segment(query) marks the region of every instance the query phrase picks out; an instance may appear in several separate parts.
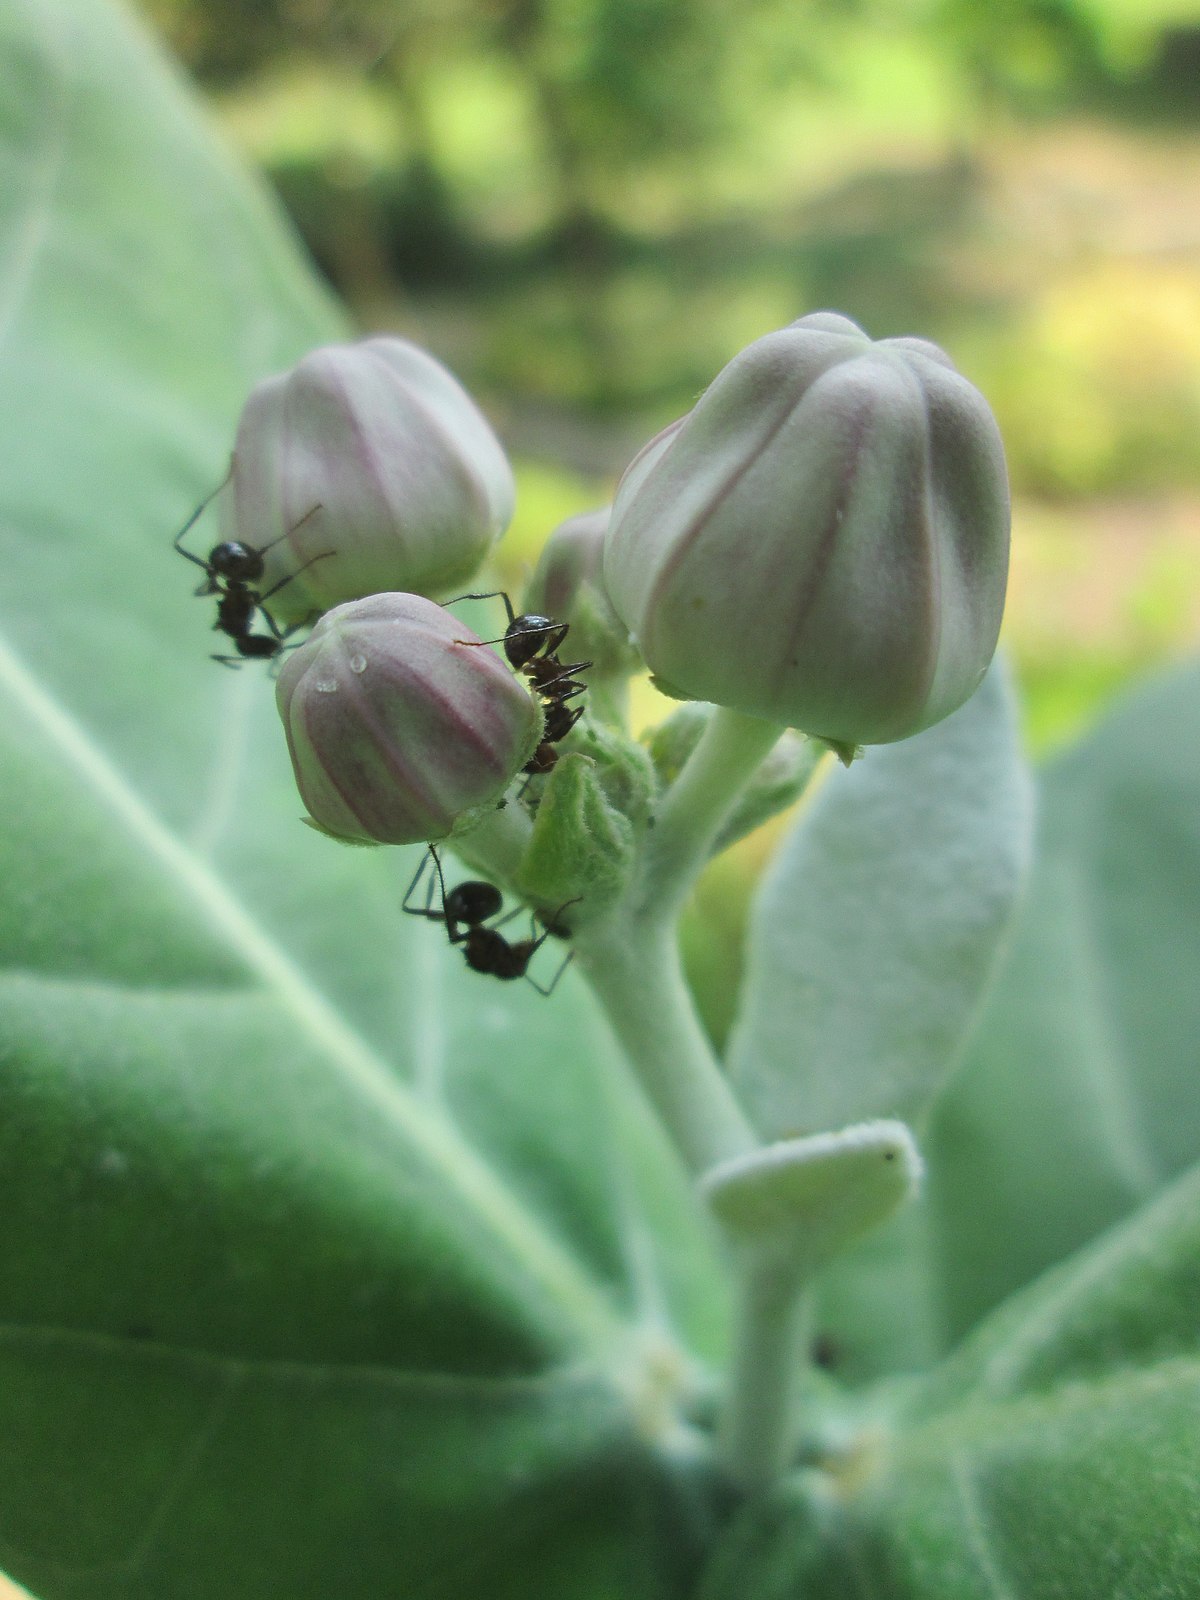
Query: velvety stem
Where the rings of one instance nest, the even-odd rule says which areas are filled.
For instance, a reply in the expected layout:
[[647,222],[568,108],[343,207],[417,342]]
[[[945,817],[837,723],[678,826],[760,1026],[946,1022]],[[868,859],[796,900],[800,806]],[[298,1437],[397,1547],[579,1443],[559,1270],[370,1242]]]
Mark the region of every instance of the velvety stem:
[[647,850],[647,860],[639,896],[641,916],[653,920],[673,919],[707,860],[718,833],[783,730],[778,724],[716,706],[698,743],[660,805]]
[[756,1140],[699,1023],[681,965],[673,928],[636,928],[619,920],[582,933],[576,943],[576,958],[652,1103],[688,1165],[697,1176],[719,1162],[755,1148]]
[[741,1264],[738,1286],[735,1343],[718,1443],[720,1457],[731,1478],[748,1493],[765,1488],[786,1470],[794,1441],[796,1381],[802,1320],[801,1286],[794,1275],[772,1259],[751,1258]]

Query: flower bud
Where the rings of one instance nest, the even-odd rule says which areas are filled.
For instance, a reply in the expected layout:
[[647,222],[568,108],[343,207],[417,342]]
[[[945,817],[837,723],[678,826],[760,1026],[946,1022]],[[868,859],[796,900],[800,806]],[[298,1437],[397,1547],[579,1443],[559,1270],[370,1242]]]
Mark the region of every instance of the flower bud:
[[288,371],[260,383],[251,393],[239,422],[229,485],[221,500],[224,536],[258,549],[270,545],[261,591],[280,585],[269,601],[270,611],[282,622],[298,620],[337,603],[379,592],[403,590],[437,596],[467,585],[514,512],[514,484],[508,462],[485,418],[448,370],[413,344],[390,336],[316,349]]
[[604,544],[610,517],[609,508],[568,518],[548,537],[524,598],[525,610],[567,621],[571,629],[569,650],[573,656],[590,660],[594,678],[635,671],[641,664],[627,629],[614,610],[603,579]]
[[873,342],[847,318],[820,312],[756,341],[726,367],[692,410],[645,447],[620,482],[606,547],[604,576],[611,599],[663,687],[681,697],[711,701],[850,746],[901,739],[947,716],[974,692],[994,652],[1003,606],[1008,560],[1009,506],[1002,443],[987,404],[935,345],[911,337]]
[[471,826],[480,811],[497,802],[536,748],[542,727],[541,712],[523,681],[453,615],[425,598],[405,593],[385,593],[335,607],[320,620],[306,642],[286,656],[277,685],[277,700],[300,793],[316,828],[346,842],[400,844],[440,839]]

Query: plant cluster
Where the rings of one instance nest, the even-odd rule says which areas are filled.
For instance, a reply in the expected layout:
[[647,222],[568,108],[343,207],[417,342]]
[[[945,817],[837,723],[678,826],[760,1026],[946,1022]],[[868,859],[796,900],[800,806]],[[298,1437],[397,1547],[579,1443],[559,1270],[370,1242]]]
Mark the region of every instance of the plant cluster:
[[[711,852],[798,798],[830,749],[847,765],[869,746],[908,738],[957,711],[983,681],[998,637],[1008,561],[1008,500],[1002,446],[987,404],[937,347],[915,338],[873,342],[846,317],[818,312],[755,342],[726,367],[689,413],[648,444],[624,474],[611,509],[571,519],[551,535],[520,616],[506,595],[504,636],[482,640],[440,598],[472,579],[513,511],[512,479],[500,447],[474,403],[441,366],[403,340],[383,337],[317,351],[250,395],[218,502],[226,536],[203,565],[221,606],[239,589],[232,552],[252,552],[253,598],[281,667],[276,692],[297,783],[312,827],[346,844],[427,844],[433,867],[426,906],[404,908],[441,924],[476,972],[549,990],[528,971],[550,934],[569,945],[723,1237],[741,1326],[713,1447],[716,1470],[743,1491],[768,1486],[793,1463],[798,1436],[793,1413],[803,1291],[817,1268],[895,1212],[916,1191],[922,1163],[906,1123],[881,1117],[830,1128],[802,1108],[785,1137],[772,1114],[754,1117],[755,1067],[735,1086],[707,1044],[679,966],[676,919]],[[642,743],[630,736],[625,710],[628,679],[645,666],[684,708]],[[438,847],[447,844],[481,876],[447,889]],[[532,915],[526,940],[501,932],[525,903]],[[314,612],[320,617],[303,643],[288,636]],[[563,662],[568,633],[589,658]]]

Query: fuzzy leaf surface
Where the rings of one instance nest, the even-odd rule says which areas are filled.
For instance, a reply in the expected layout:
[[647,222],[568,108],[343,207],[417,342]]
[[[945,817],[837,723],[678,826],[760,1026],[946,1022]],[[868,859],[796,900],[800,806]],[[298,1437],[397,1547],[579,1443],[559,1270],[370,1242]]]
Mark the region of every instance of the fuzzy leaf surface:
[[1001,669],[995,666],[971,700],[948,720],[908,741],[872,748],[849,768],[829,771],[766,876],[753,911],[742,1008],[730,1043],[730,1071],[759,1129],[775,1139],[830,1130],[875,1117],[918,1118],[939,1092],[958,1058],[1008,926],[1027,865],[1031,825],[1030,785],[1017,745],[1012,695]]
[[0,1428],[0,1563],[44,1600],[376,1600],[385,1595],[676,1595],[690,1559],[654,1436],[683,1343],[711,1358],[724,1339],[714,1266],[683,1180],[571,973],[549,1004],[524,985],[496,986],[469,972],[438,926],[398,912],[418,853],[347,851],[305,829],[262,663],[233,672],[211,663],[213,602],[191,594],[202,574],[171,551],[171,534],[225,470],[237,412],[253,382],[346,331],[257,186],[239,171],[127,14],[107,0],[14,0],[0,10],[0,544],[0,781],[6,801],[0,856]]
[[823,1600],[862,1595],[877,1600],[1140,1600],[1170,1600],[1192,1593],[1200,1566],[1200,1269],[1200,1168],[1195,1168],[1143,1209],[999,1308],[947,1363],[913,1391],[890,1430],[868,1433],[735,1524],[702,1589],[703,1599]]
[[826,1272],[820,1288],[819,1331],[838,1352],[838,1373],[856,1381],[930,1365],[1001,1300],[1147,1201],[1200,1155],[1200,1050],[1200,741],[1200,669],[1190,663],[1131,691],[1079,744],[1050,762],[1038,775],[1038,831],[1033,870],[1009,945],[961,1066],[921,1136],[929,1174],[921,1202]]

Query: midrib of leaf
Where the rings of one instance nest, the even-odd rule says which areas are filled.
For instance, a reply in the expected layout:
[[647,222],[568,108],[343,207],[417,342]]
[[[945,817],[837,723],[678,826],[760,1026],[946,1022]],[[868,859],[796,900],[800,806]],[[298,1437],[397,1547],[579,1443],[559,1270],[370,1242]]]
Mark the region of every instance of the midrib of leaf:
[[295,964],[255,922],[205,863],[188,850],[133,793],[123,777],[75,720],[45,692],[0,637],[0,681],[10,704],[23,705],[91,792],[101,799],[117,820],[205,914],[211,926],[293,1018],[344,1081],[410,1142],[546,1293],[594,1356],[614,1354],[622,1327],[602,1293],[554,1239],[550,1237],[438,1110],[417,1100],[389,1068],[344,1021]]
[[525,1396],[533,1398],[560,1390],[596,1385],[596,1368],[568,1362],[539,1372],[497,1375],[464,1374],[424,1369],[412,1370],[358,1362],[303,1361],[292,1357],[247,1357],[90,1331],[31,1324],[0,1323],[0,1354],[6,1349],[87,1352],[133,1363],[164,1364],[199,1375],[218,1375],[231,1383],[305,1380],[314,1384],[386,1389],[396,1397],[460,1399],[466,1402]]
[[1047,1429],[1056,1421],[1095,1412],[1097,1408],[1119,1404],[1138,1404],[1159,1392],[1176,1390],[1182,1385],[1194,1385],[1200,1391],[1200,1356],[1174,1356],[1143,1366],[1122,1366],[1096,1377],[1071,1376],[1037,1393],[991,1398],[971,1397],[938,1417],[918,1424],[897,1441],[895,1471],[902,1480],[905,1459],[909,1454],[944,1459],[948,1450],[966,1451],[1004,1444],[1015,1435]]

